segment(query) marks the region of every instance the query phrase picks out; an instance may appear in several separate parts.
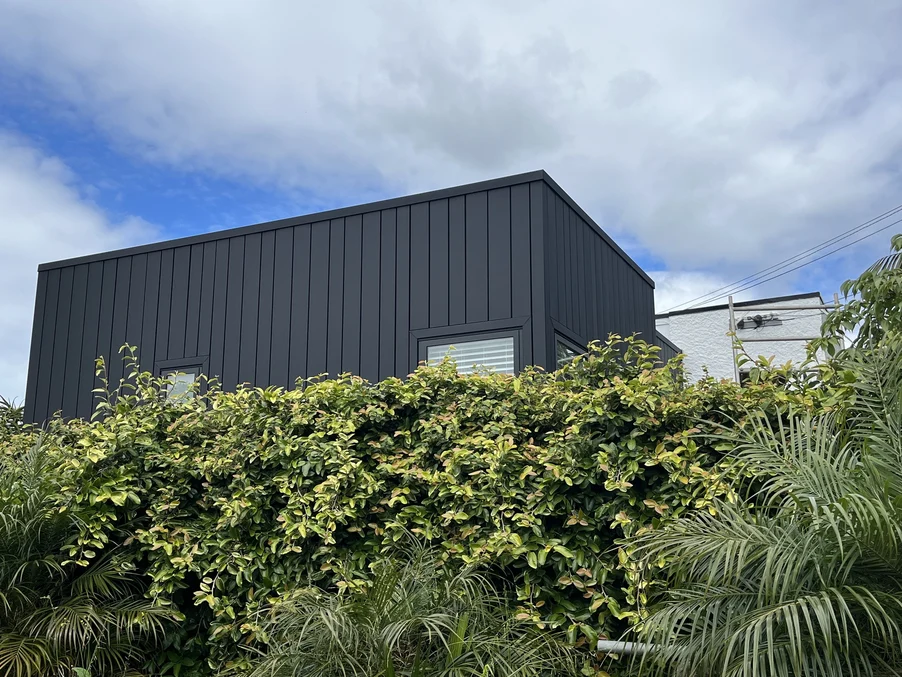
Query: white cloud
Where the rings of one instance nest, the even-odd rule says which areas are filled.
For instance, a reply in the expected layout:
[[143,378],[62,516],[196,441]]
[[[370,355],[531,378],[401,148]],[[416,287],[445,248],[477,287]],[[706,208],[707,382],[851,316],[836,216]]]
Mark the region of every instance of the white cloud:
[[131,218],[116,224],[79,192],[76,178],[62,162],[43,153],[20,137],[0,132],[0,276],[0,376],[0,395],[21,401],[24,395],[38,264],[44,262],[125,246],[152,236],[152,229],[143,220]]
[[[98,1],[91,3],[0,0],[0,67],[10,88],[22,87],[56,103],[61,115],[78,114],[106,134],[123,151],[162,165],[294,189],[329,201],[399,194],[544,167],[629,251],[646,253],[678,278],[659,274],[659,307],[742,277],[830,237],[899,203],[902,141],[902,79],[897,46],[902,27],[902,5],[891,0],[857,3],[705,1],[626,3],[461,0],[454,3],[294,3],[287,1],[188,3]],[[788,275],[753,293],[772,294],[820,288],[828,293],[884,250],[888,232],[828,263]]]
[[[733,281],[713,274],[697,271],[656,271],[648,273],[656,281],[655,298],[656,312],[661,313],[674,309],[679,305],[681,310],[690,307],[696,302],[706,305],[716,305],[726,303],[726,298],[714,298],[709,301],[694,301],[713,291],[728,285]],[[753,292],[749,290],[734,295],[734,301],[748,300],[760,295],[757,291]]]
[[12,74],[41,80],[52,97],[86,115],[127,150],[175,166],[312,190],[323,197],[399,193],[544,166],[614,233],[674,268],[702,268],[746,274],[781,255],[789,255],[892,206],[899,187],[897,156],[902,148],[902,75],[895,46],[902,26],[902,7],[893,1],[859,4],[682,2],[678,3],[571,3],[561,6],[545,2],[349,3],[232,2],[172,4],[152,2],[51,3],[7,1],[0,33],[0,56]]

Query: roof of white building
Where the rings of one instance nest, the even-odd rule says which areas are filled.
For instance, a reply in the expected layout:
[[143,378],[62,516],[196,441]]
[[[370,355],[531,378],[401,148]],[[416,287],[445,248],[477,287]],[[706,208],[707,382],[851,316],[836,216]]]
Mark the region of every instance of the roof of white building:
[[[748,301],[736,302],[733,304],[734,308],[739,308],[772,304],[787,301],[792,301],[811,298],[815,298],[819,299],[819,303],[823,305],[823,300],[819,291],[811,292],[760,299],[756,299]],[[673,311],[665,313],[656,314],[656,319],[668,318],[673,316],[727,309],[730,304],[721,304],[713,306],[705,306]]]

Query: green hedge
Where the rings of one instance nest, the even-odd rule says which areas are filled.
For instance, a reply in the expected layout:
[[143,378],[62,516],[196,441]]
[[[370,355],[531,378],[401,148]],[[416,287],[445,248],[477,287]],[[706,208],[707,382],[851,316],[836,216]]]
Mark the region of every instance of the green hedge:
[[[590,353],[552,375],[531,369],[517,377],[493,375],[458,376],[451,365],[420,369],[405,380],[391,379],[375,384],[348,375],[335,380],[314,379],[289,393],[277,387],[222,393],[212,383],[205,396],[175,405],[162,401],[157,379],[135,370],[100,406],[93,421],[51,422],[44,436],[66,486],[64,497],[81,521],[81,537],[66,551],[75,561],[86,563],[114,544],[128,551],[150,580],[150,594],[184,614],[185,622],[170,636],[169,669],[185,655],[217,667],[240,664],[248,656],[240,647],[257,643],[257,609],[299,585],[344,586],[364,585],[370,563],[409,533],[437,545],[449,560],[488,563],[514,583],[524,615],[591,640],[600,632],[613,635],[640,618],[648,595],[622,538],[691,509],[710,509],[710,499],[724,490],[713,467],[722,453],[692,434],[742,416],[746,408],[821,406],[816,389],[784,389],[764,379],[748,388],[707,380],[687,386],[676,363],[656,369],[656,348],[630,339],[592,347]],[[8,448],[22,447],[21,434]]]

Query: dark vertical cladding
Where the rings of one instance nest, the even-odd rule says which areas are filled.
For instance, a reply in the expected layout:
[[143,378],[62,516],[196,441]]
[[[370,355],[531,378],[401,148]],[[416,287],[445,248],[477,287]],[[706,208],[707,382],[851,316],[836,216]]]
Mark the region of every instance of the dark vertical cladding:
[[162,368],[199,366],[229,390],[240,385],[294,387],[296,379],[351,371],[371,381],[408,374],[423,355],[423,341],[509,330],[518,339],[520,367],[531,363],[553,369],[555,331],[584,342],[610,333],[654,335],[652,284],[545,173],[535,173],[371,205],[43,266],[39,271],[26,396],[28,420],[43,421],[59,408],[65,416],[90,417],[94,407],[94,358],[104,356],[113,383],[124,375],[119,349],[124,342],[137,346],[140,366],[158,374]]
[[[292,302],[292,336],[290,376],[292,380],[305,376],[315,376],[327,372],[328,315],[330,292],[329,288],[330,272],[330,222],[318,222],[309,227],[300,226],[295,229],[294,286]],[[307,347],[306,368],[299,343],[301,333],[306,335]],[[309,302],[309,319],[299,310],[306,307]],[[304,292],[307,292],[308,301],[303,300]],[[302,231],[310,229],[309,237]],[[309,260],[309,265],[305,261],[305,255]]]
[[429,204],[429,302],[428,307],[429,327],[441,327],[449,324],[449,237],[448,200],[437,200]]
[[652,343],[656,340],[653,310],[653,282],[631,261],[567,198],[558,193],[556,188],[545,185],[546,216],[554,221],[546,225],[546,260],[551,269],[544,272],[553,282],[549,297],[549,316],[555,329],[571,340],[584,344],[594,340],[604,340],[613,333],[623,336],[635,334]]
[[[288,228],[275,231],[273,243],[274,250],[273,255],[272,296],[271,313],[272,319],[270,331],[270,348],[271,354],[268,377],[263,382],[288,388],[294,380],[290,375],[290,349],[293,279],[292,275],[294,242],[294,229]],[[306,334],[302,350],[306,360]],[[306,230],[309,259],[309,226]],[[306,325],[306,303],[304,309],[305,314],[304,322]],[[306,302],[306,292],[304,296]]]
[[[310,226],[298,226],[288,231],[293,249],[289,249],[290,267],[287,258],[284,264],[287,277],[283,279],[277,268],[277,278],[290,287],[289,307],[286,312],[290,322],[288,335],[277,339],[286,345],[288,350],[288,366],[287,387],[293,388],[297,379],[312,374],[318,374],[326,370],[326,304],[329,298],[324,290],[314,299],[310,292],[313,278],[322,286],[329,277],[329,239],[328,224],[321,223]],[[315,365],[308,370],[307,365],[312,361],[314,338],[319,340]],[[321,314],[315,316],[312,309],[316,300]],[[285,236],[285,246],[289,245],[289,237]],[[273,326],[273,340],[276,340],[275,330]],[[316,238],[313,233],[319,233],[322,237]]]
[[330,242],[329,249],[328,304],[328,313],[326,351],[326,370],[330,376],[337,376],[341,371],[342,345],[342,334],[344,287],[345,233],[345,218],[330,220],[329,229]]
[[478,192],[466,196],[465,227],[466,249],[466,323],[484,322],[488,320],[488,254],[487,193]]
[[343,270],[344,274],[343,290],[344,294],[342,324],[342,344],[341,357],[338,368],[331,372],[333,376],[340,372],[360,373],[361,320],[362,242],[362,220],[359,215],[348,217],[345,221],[345,242]]
[[[91,415],[94,403],[95,360],[97,356],[98,334],[102,289],[103,262],[91,262],[88,269],[88,281],[82,339],[81,354],[79,360],[79,388],[77,406],[75,414],[80,417],[87,418]],[[155,259],[153,254],[148,254],[148,261]],[[159,272],[159,256],[156,256],[157,266]]]
[[465,196],[456,196],[449,199],[448,206],[448,215],[449,223],[448,227],[449,247],[448,255],[449,263],[449,324],[454,325],[464,324],[466,320],[466,239],[465,216]]
[[253,382],[257,385],[285,385],[281,382],[271,380],[272,342],[274,287],[275,231],[270,231],[262,234],[261,251],[259,301],[257,332],[257,347],[256,374]]
[[662,334],[659,332],[655,331],[655,344],[661,347],[661,350],[658,355],[661,362],[666,362],[681,354],[680,348],[673,343]]
[[381,211],[380,250],[380,288],[379,311],[379,379],[383,379],[395,374],[396,344],[396,312],[396,271],[397,249],[396,226],[396,209]]
[[429,276],[430,261],[429,244],[430,235],[429,220],[429,205],[421,203],[410,207],[410,330],[429,328],[430,315]]
[[489,320],[511,318],[511,291],[512,287],[511,260],[511,233],[510,188],[502,188],[488,192],[488,314]]
[[411,288],[410,265],[410,207],[402,206],[397,209],[396,252],[396,351],[395,374],[407,374],[413,367],[416,361],[416,355],[411,355],[409,338],[410,328],[410,294]]
[[217,380],[221,385],[224,381],[223,369],[225,358],[225,331],[227,310],[229,267],[231,239],[224,239],[215,243],[215,263],[214,267],[211,321],[211,332],[209,360],[209,376]]
[[38,373],[41,361],[41,344],[44,328],[43,312],[46,303],[49,272],[40,272],[37,279],[36,296],[31,338],[29,363],[24,404],[25,408],[24,415],[26,420],[31,421],[35,420],[36,408],[36,400]]
[[381,279],[380,274],[382,257],[381,246],[381,216],[379,212],[371,212],[363,216],[361,279],[361,306],[359,335],[360,339],[360,375],[372,382],[378,381],[380,372],[380,339],[381,322],[380,307],[381,295],[380,291]]

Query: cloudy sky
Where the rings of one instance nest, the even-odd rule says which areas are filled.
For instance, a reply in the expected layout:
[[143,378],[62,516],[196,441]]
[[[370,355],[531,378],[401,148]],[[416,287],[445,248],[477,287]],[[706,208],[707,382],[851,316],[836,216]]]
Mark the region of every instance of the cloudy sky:
[[[213,2],[0,0],[0,395],[23,395],[37,263],[138,243],[220,229],[540,168],[546,169],[657,281],[659,311],[753,273],[902,203],[902,70],[898,55],[902,3],[871,0],[865,3],[779,2],[535,2],[531,0],[303,3],[271,0]],[[828,296],[887,247],[892,228],[834,256],[749,291],[743,297],[820,290]]]

